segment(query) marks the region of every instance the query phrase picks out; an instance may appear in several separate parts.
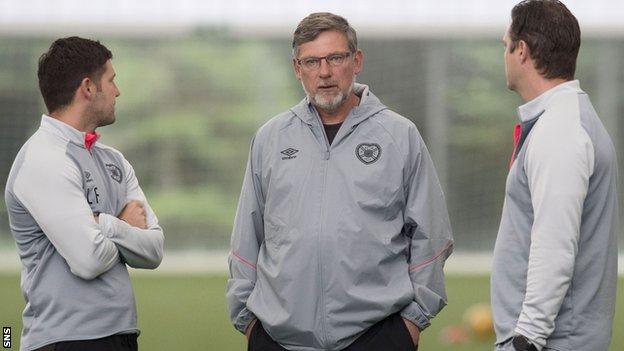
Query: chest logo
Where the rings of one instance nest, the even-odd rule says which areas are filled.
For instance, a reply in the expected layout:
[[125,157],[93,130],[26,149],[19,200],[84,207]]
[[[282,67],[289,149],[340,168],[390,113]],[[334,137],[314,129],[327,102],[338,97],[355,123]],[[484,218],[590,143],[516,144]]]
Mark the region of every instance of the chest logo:
[[84,171],[85,181],[86,183],[93,182],[92,176],[90,172],[88,171]]
[[98,187],[89,187],[88,189],[87,187],[86,195],[85,193],[89,205],[93,205],[94,203],[99,204],[99,197],[100,195],[98,191]]
[[281,158],[283,159],[281,160],[292,159],[296,158],[296,153],[300,152],[299,151],[299,150],[292,148],[288,148],[280,152],[280,153],[285,156]]
[[378,144],[372,143],[360,143],[356,148],[355,152],[358,159],[363,163],[367,165],[371,164],[377,161],[380,157],[382,149]]
[[122,173],[120,169],[120,168],[113,164],[107,164],[105,165],[112,179],[119,183],[121,183],[123,176],[122,178]]

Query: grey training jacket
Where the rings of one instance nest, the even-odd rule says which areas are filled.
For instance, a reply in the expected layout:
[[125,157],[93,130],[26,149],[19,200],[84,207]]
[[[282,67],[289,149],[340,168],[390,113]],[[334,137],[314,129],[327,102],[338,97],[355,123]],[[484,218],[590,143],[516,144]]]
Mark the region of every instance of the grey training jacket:
[[452,251],[452,235],[443,194],[431,159],[422,139],[413,123],[388,109],[364,85],[356,84],[356,92],[361,98],[360,105],[352,110],[329,147],[319,116],[306,99],[288,111],[277,116],[260,128],[253,140],[231,240],[230,267],[227,295],[231,319],[237,329],[243,332],[254,317],[258,318],[272,338],[288,350],[339,350],[347,346],[375,323],[396,312],[424,329],[446,303],[443,264]]
[[[136,309],[131,283],[126,265],[137,268],[156,268],[162,260],[164,236],[157,219],[146,200],[131,166],[119,152],[100,143],[95,143],[89,152],[85,147],[83,133],[58,120],[44,115],[40,127],[20,150],[11,169],[6,187],[5,197],[11,228],[22,264],[21,287],[26,304],[23,314],[21,350],[33,350],[48,344],[66,340],[95,339],[119,333],[138,333]],[[148,227],[146,230],[133,227],[116,217],[130,199],[144,201]],[[94,220],[94,213],[99,213],[99,224]]]
[[617,242],[618,214],[617,169],[615,149],[607,132],[596,113],[587,94],[581,90],[578,81],[571,81],[556,86],[519,108],[522,131],[517,155],[507,179],[503,212],[495,247],[491,283],[492,306],[498,345],[503,345],[516,334],[521,334],[532,340],[537,346],[560,351],[606,351],[610,342],[615,303],[617,279]]

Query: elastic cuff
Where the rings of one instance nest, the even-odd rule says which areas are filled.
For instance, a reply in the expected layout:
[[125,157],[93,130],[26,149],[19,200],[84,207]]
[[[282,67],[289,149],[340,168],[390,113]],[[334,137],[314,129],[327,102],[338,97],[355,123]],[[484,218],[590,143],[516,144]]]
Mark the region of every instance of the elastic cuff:
[[538,351],[541,351],[544,347],[546,343],[546,339],[539,339],[534,337],[532,333],[525,329],[518,326],[515,327],[514,333],[517,335],[521,335],[525,337],[536,347]]
[[256,317],[253,313],[246,308],[244,308],[239,314],[237,318],[234,326],[237,330],[243,334],[245,334],[246,329],[249,325]]
[[421,331],[427,328],[430,324],[430,320],[423,312],[419,305],[415,302],[412,302],[404,308],[400,313],[403,318],[407,319],[416,325],[419,329]]

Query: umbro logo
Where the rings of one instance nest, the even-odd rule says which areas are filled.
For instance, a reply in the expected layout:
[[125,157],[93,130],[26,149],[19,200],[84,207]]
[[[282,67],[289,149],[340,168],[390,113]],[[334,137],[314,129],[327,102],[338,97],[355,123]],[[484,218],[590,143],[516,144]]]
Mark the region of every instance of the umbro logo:
[[86,179],[85,182],[88,183],[93,181],[91,173],[88,171],[84,171],[85,179]]
[[288,148],[284,150],[280,152],[280,153],[284,155],[286,157],[282,157],[282,160],[291,159],[297,158],[295,154],[299,152],[299,150],[292,148]]

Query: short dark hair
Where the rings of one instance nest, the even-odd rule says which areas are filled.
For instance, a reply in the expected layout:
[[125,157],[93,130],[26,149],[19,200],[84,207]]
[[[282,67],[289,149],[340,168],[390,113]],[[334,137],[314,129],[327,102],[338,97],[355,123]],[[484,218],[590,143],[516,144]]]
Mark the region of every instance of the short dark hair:
[[508,34],[511,41],[510,52],[514,51],[518,43],[521,39],[528,45],[531,57],[535,63],[536,68],[542,76],[548,79],[561,78],[569,80],[574,78],[577,58],[580,46],[580,28],[576,18],[562,2],[555,0],[526,0],[517,4],[512,10],[511,15],[512,21]]
[[98,41],[72,36],[74,37],[61,38],[54,41],[47,52],[43,53],[39,59],[38,70],[39,87],[49,113],[54,112],[70,104],[78,87],[84,78],[88,77],[98,83],[105,70],[105,63],[112,58],[112,52]]
[[357,38],[356,31],[350,25],[346,19],[338,15],[326,12],[321,12],[319,13],[313,13],[304,18],[298,25],[294,33],[292,45],[293,51],[293,56],[297,56],[298,52],[298,48],[301,44],[315,40],[322,32],[333,30],[341,32],[346,36],[348,42],[349,50],[353,53],[357,51]]

